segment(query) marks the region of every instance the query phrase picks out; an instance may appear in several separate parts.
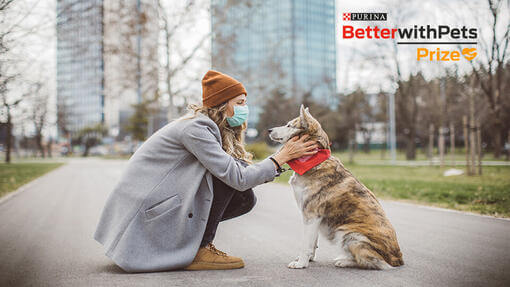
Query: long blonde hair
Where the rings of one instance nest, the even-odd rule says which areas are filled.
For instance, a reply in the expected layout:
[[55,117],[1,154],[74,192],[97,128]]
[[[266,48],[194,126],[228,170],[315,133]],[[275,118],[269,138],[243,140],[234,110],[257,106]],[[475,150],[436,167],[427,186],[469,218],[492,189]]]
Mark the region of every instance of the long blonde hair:
[[247,122],[245,121],[241,126],[231,127],[226,120],[227,116],[226,111],[228,102],[224,103],[214,107],[206,107],[202,105],[188,104],[187,109],[192,114],[188,115],[184,115],[176,120],[190,119],[196,117],[198,113],[202,113],[210,118],[218,125],[222,140],[222,147],[225,152],[235,158],[244,160],[250,164],[252,163],[253,154],[246,151],[244,147],[245,131],[247,128]]

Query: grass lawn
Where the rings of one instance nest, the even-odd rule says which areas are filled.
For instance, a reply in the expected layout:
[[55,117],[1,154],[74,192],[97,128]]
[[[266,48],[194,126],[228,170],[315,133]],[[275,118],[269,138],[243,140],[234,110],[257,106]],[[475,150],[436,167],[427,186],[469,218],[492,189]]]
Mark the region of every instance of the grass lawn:
[[[359,161],[370,160],[390,160],[390,155],[389,151],[385,151],[383,154],[381,150],[370,150],[367,154],[362,150],[357,150],[354,157],[354,161],[361,160]],[[506,154],[502,154],[498,159],[494,158],[493,153],[489,152],[483,154],[482,159],[484,161],[506,161]],[[466,158],[465,151],[461,148],[457,148],[455,155],[455,162],[465,162]],[[343,160],[343,162],[347,162],[349,158],[349,152],[344,150],[342,151],[337,151],[333,152],[334,156],[335,156]],[[423,161],[428,161],[427,155],[423,151],[423,149],[418,149],[416,152],[416,160]],[[396,159],[399,160],[406,160],[405,152],[401,150],[397,150]],[[450,164],[452,160],[452,154],[445,154],[445,163]],[[433,157],[439,159],[439,154],[436,147],[434,150]]]
[[0,163],[0,198],[6,194],[15,190],[21,186],[42,175],[62,165],[64,163],[12,163],[10,164]]
[[[419,167],[385,166],[346,164],[347,168],[364,184],[374,192],[378,198],[399,200],[484,214],[501,217],[510,217],[510,167],[483,167],[483,176],[466,176],[466,175],[446,177],[441,175],[447,168],[441,169],[437,167]],[[274,181],[287,184],[292,171],[284,173]]]

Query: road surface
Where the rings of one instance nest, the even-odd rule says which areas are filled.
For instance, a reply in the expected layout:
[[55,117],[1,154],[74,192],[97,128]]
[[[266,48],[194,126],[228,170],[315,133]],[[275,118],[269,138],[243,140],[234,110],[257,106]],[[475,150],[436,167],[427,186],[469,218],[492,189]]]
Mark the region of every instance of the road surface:
[[335,248],[321,237],[316,260],[308,269],[292,270],[285,266],[297,256],[301,234],[301,219],[289,186],[272,183],[263,184],[254,189],[258,199],[257,205],[250,213],[238,218],[220,223],[214,243],[221,250],[244,259],[246,267],[238,270],[206,271],[177,271],[131,274],[125,273],[105,256],[101,245],[93,240],[92,236],[105,200],[119,178],[127,161],[92,159],[73,159],[67,164],[38,179],[26,189],[0,204],[0,286],[261,286],[510,286],[510,221],[399,203],[383,201],[383,206],[396,230],[406,265],[395,270],[377,271],[335,268],[331,260],[335,257]]

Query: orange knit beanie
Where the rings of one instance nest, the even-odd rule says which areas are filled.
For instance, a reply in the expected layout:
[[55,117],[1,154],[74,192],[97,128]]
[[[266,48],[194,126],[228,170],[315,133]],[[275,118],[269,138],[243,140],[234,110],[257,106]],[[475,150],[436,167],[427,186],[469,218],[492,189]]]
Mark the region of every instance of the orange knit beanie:
[[209,107],[213,107],[223,103],[243,93],[247,95],[247,93],[244,87],[240,82],[229,76],[214,70],[209,70],[205,75],[202,80],[203,98],[203,106]]

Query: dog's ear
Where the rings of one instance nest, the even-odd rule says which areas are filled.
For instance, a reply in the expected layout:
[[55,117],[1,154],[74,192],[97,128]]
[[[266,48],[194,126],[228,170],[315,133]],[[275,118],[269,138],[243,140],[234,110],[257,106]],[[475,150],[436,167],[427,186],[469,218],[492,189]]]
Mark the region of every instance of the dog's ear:
[[330,148],[329,147],[330,145],[328,136],[327,135],[324,131],[321,130],[320,134],[317,138],[317,140],[322,147],[324,149]]
[[306,116],[309,118],[313,118],[309,111],[309,107],[306,107],[304,111],[305,111]]
[[303,104],[301,104],[300,111],[300,120],[301,126],[305,129],[309,128],[308,127],[308,123],[306,117],[306,112]]

